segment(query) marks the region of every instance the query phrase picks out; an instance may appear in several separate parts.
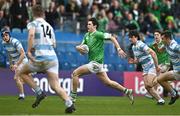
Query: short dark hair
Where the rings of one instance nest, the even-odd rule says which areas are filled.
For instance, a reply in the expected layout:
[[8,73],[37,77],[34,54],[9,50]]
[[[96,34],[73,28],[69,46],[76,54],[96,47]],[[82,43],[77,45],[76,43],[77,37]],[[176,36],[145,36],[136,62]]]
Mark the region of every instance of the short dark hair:
[[162,31],[157,29],[153,31],[155,32],[153,33],[157,32],[161,34],[162,32]]
[[166,38],[170,38],[168,39],[172,40],[172,33],[169,31],[167,30],[161,33],[163,34],[160,34]]
[[34,5],[32,8],[32,12],[33,16],[38,17],[43,17],[44,15],[44,10],[41,5]]
[[133,30],[131,31],[130,31],[128,36],[130,37],[130,38],[134,36],[138,38],[139,41],[140,39],[138,31]]
[[99,26],[99,24],[96,18],[91,18],[87,21],[92,21],[92,22],[94,26],[95,24],[97,29]]

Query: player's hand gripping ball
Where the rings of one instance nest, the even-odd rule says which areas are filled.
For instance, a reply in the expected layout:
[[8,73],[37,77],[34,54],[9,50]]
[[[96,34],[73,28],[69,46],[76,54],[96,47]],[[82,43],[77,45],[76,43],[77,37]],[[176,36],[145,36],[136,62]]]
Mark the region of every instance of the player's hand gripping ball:
[[81,45],[82,49],[83,47],[83,51],[86,55],[89,51],[89,47],[85,44]]

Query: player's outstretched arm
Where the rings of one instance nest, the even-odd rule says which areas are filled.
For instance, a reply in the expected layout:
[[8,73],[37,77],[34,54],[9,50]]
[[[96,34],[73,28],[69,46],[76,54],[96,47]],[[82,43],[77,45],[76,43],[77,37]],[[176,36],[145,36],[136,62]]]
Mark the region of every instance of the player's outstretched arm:
[[156,53],[150,48],[148,50],[150,55],[151,55],[154,61],[154,62],[156,69],[157,73],[161,72],[160,71],[160,69],[158,65],[158,61]]
[[115,46],[119,55],[124,58],[128,55],[121,49],[121,48],[115,36],[111,36],[110,40],[111,38],[111,40]]

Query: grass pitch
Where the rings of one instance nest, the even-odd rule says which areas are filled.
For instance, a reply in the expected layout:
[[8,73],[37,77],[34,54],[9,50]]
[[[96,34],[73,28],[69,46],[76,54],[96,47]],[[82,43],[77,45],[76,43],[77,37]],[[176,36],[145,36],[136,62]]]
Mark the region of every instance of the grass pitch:
[[[77,115],[180,115],[180,103],[179,99],[174,105],[168,105],[169,99],[170,98],[166,99],[166,103],[164,106],[160,106],[156,105],[156,101],[142,97],[137,97],[136,96],[134,105],[131,105],[127,97],[78,97],[76,104],[76,109],[77,109],[75,113],[72,114]],[[63,101],[61,100],[56,96],[49,96],[43,101],[42,102],[38,108],[33,109],[31,106],[35,99],[35,97],[31,96],[27,96],[25,100],[23,101],[18,101],[16,96],[0,96],[0,115],[65,115],[64,111],[65,107]]]

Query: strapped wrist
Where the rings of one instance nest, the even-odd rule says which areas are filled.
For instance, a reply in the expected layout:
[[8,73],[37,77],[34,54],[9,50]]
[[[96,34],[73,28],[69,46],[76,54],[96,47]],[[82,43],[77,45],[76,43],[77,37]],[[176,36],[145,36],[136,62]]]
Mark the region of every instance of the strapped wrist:
[[118,46],[117,51],[123,50],[119,47]]

